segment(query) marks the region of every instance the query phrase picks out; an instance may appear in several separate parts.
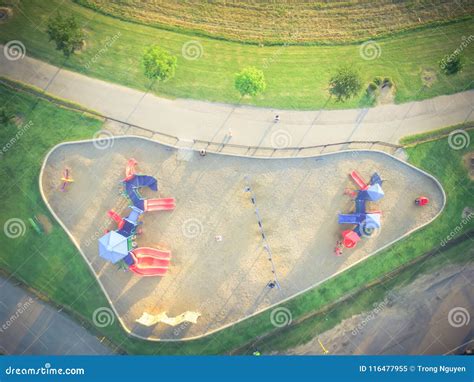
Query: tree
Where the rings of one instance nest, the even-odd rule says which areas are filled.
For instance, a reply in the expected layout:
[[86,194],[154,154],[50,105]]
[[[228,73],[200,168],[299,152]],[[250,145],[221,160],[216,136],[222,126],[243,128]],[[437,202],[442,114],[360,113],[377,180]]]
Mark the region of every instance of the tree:
[[242,96],[249,95],[253,96],[265,90],[266,86],[264,75],[262,71],[254,67],[248,67],[243,69],[243,70],[236,74],[235,81],[235,88],[239,91]]
[[57,49],[62,51],[65,56],[68,57],[81,47],[85,38],[85,34],[79,26],[74,16],[64,17],[59,13],[55,16],[50,18],[48,24],[47,31],[50,41],[55,41]]
[[143,57],[143,62],[145,74],[146,77],[152,79],[157,79],[163,81],[172,78],[175,74],[177,63],[177,58],[165,50],[158,46],[152,46],[145,50]]
[[452,55],[447,55],[441,60],[439,64],[442,71],[447,75],[452,75],[457,73],[461,71],[464,65],[463,60],[460,54],[450,54]]
[[361,90],[362,86],[361,80],[359,74],[355,71],[348,67],[341,67],[337,72],[329,81],[329,90],[330,94],[336,96],[337,101],[344,101],[356,95]]
[[8,122],[14,118],[14,114],[10,111],[10,109],[5,106],[1,106],[3,107],[0,107],[0,124],[7,124]]

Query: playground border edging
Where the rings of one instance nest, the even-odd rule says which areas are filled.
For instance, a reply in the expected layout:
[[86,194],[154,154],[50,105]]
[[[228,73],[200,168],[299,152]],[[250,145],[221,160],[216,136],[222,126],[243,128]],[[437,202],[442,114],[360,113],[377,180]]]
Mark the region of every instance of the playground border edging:
[[[145,337],[132,332],[125,324],[122,318],[118,313],[105,288],[97,276],[95,271],[77,241],[54,211],[45,195],[42,183],[43,173],[49,158],[54,151],[60,147],[84,143],[88,143],[96,141],[96,139],[87,139],[83,140],[63,142],[56,145],[49,150],[44,159],[41,168],[38,180],[41,197],[52,215],[66,233],[81,255],[92,272],[117,318],[125,332],[129,335],[142,340],[157,342],[178,342],[196,340],[200,339],[233,326],[255,316],[265,312],[283,304],[301,295],[348,270],[358,264],[379,253],[424,227],[430,224],[441,215],[446,205],[446,194],[440,182],[435,177],[411,164],[400,159],[389,153],[380,150],[358,149],[348,149],[315,155],[287,157],[255,157],[230,153],[212,152],[214,154],[247,158],[266,159],[295,159],[319,157],[337,154],[344,152],[373,152],[389,156],[395,160],[408,166],[433,180],[441,191],[443,200],[441,208],[435,216],[427,222],[416,227],[389,243],[381,247],[366,257],[355,262],[349,266],[340,270],[328,277],[282,300],[277,303],[255,312],[234,322],[230,323],[201,335],[192,337],[176,339],[165,339]],[[177,146],[161,142],[147,137],[132,135],[115,136],[110,139],[143,139],[164,146],[179,149]],[[190,148],[190,150],[199,151],[196,149]]]

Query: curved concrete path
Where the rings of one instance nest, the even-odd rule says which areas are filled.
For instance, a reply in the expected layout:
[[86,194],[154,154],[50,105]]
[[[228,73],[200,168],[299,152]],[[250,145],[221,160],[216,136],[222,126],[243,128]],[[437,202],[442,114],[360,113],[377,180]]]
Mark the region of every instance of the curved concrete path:
[[[441,96],[428,100],[397,105],[385,105],[367,109],[304,111],[285,111],[245,106],[239,106],[183,99],[170,100],[129,88],[95,79],[50,65],[36,59],[28,57],[15,61],[9,61],[0,53],[0,75],[38,87],[56,96],[76,102],[101,113],[105,116],[159,132],[176,136],[183,141],[199,140],[229,143],[229,128],[232,133],[230,143],[249,146],[286,147],[303,147],[356,140],[379,141],[395,143],[403,136],[427,131],[474,120],[474,90],[447,96]],[[276,112],[281,116],[281,120],[277,125],[272,121]]]

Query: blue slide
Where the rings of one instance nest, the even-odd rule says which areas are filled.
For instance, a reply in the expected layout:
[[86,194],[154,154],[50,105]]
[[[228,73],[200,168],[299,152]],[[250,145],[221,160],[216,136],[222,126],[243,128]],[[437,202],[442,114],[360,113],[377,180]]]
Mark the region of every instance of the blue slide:
[[359,224],[360,219],[359,215],[355,214],[339,214],[338,217],[338,223],[341,224]]
[[125,182],[125,189],[126,193],[132,202],[134,206],[144,212],[144,201],[138,191],[138,188],[145,187],[149,187],[151,190],[156,191],[158,190],[158,186],[157,181],[154,177],[145,175],[137,175],[129,180]]

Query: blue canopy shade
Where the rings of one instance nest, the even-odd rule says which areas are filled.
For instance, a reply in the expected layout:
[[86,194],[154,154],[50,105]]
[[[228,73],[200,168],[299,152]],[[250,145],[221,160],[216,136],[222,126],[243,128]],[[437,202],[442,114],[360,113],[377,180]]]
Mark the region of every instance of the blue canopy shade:
[[115,231],[111,231],[99,239],[99,256],[113,263],[119,262],[123,258],[128,255],[128,243],[127,238],[121,235]]
[[380,228],[381,226],[380,214],[367,214],[365,217],[365,221],[364,225],[367,227],[374,228]]
[[370,201],[376,201],[380,199],[384,196],[384,193],[380,184],[376,183],[377,184],[370,185],[368,189],[366,191]]

